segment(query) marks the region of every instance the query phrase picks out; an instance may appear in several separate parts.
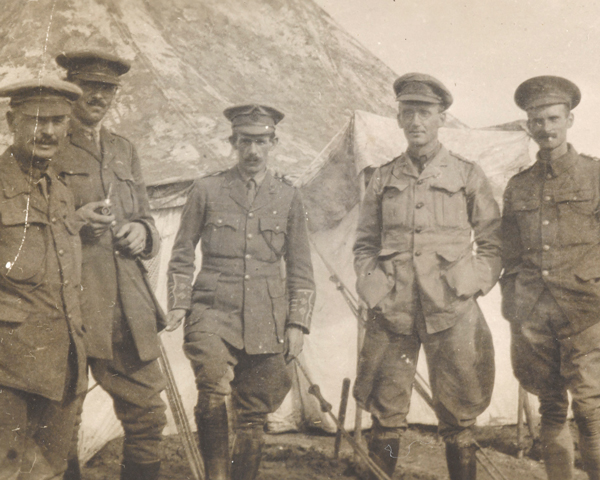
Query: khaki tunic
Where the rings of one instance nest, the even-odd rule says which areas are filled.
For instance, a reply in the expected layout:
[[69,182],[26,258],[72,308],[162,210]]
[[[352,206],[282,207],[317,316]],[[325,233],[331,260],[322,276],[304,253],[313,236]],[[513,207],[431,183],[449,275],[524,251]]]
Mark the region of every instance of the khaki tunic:
[[133,258],[119,251],[115,246],[114,234],[125,224],[131,222],[140,222],[147,228],[148,249],[139,257],[145,259],[153,257],[159,252],[160,237],[151,214],[139,159],[133,145],[126,139],[103,128],[100,132],[101,151],[76,125],[69,134],[69,140],[54,163],[54,167],[74,195],[76,209],[89,203],[104,200],[111,189],[112,212],[115,216],[117,224],[98,238],[94,238],[90,231],[84,227],[81,232],[83,254],[82,303],[86,348],[89,357],[108,360],[112,358],[115,309],[122,305],[123,315],[131,332],[140,360],[147,361],[158,358],[160,354],[157,324],[163,325],[162,313],[148,284],[143,266],[137,257]]
[[[84,392],[87,385],[86,362],[82,334],[82,322],[79,301],[81,262],[81,248],[78,232],[79,225],[74,220],[73,198],[51,167],[47,170],[48,179],[47,198],[36,184],[30,182],[27,173],[23,172],[9,147],[0,158],[0,296],[0,385],[58,401],[62,400],[67,386],[76,376],[74,385],[76,393]],[[68,359],[70,350],[73,356],[70,369]]]
[[545,287],[549,290],[571,326],[564,331],[565,335],[578,333],[600,321],[598,314],[600,310],[600,263],[600,163],[590,157],[579,155],[570,144],[567,154],[548,165],[540,159],[531,167],[510,179],[505,192],[502,224],[504,273],[501,282],[503,297],[503,314],[510,321],[519,323],[528,318]]
[[[465,303],[474,296],[485,294],[496,284],[501,269],[499,228],[500,214],[489,183],[480,167],[448,151],[443,146],[420,174],[408,156],[404,154],[376,170],[367,189],[361,210],[354,250],[358,293],[371,309],[376,308],[387,320],[389,329],[395,333],[408,335],[413,333],[415,305],[419,303],[428,334],[445,330],[456,324],[465,308]],[[415,285],[418,290],[420,301],[415,303]]]
[[[297,190],[267,172],[252,204],[248,203],[246,185],[235,167],[224,172],[197,180],[192,189],[183,212],[180,226],[174,245],[168,273],[169,307],[189,310],[186,322],[186,333],[195,332],[214,333],[236,348],[243,349],[249,354],[281,353],[284,349],[284,333],[287,325],[296,325],[308,333],[315,294],[315,289],[308,237],[306,214]],[[195,247],[201,239],[202,269],[193,282]]]

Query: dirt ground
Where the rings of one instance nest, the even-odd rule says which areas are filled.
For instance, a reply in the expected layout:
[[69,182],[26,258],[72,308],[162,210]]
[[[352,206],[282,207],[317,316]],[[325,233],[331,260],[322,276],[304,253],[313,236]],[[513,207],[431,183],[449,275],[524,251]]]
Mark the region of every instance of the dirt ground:
[[[356,473],[353,452],[347,442],[343,442],[339,460],[333,460],[334,437],[317,433],[313,434],[295,433],[294,434],[266,435],[267,443],[258,480],[299,480],[304,479],[321,480],[344,479],[352,480],[360,478]],[[539,461],[539,448],[528,435],[524,440],[524,456],[519,460],[515,426],[477,428],[476,438],[483,449],[479,453],[478,480],[503,479],[490,465],[489,458],[508,480],[546,480],[543,464]],[[426,426],[411,426],[404,436],[398,462],[399,466],[393,480],[448,480],[445,462],[444,445],[437,437],[434,428]],[[116,439],[107,445],[84,466],[83,480],[113,480],[119,477],[119,457],[122,439]],[[166,438],[164,460],[160,480],[193,480],[180,440],[176,435]],[[588,477],[579,469],[574,479],[584,480]],[[492,470],[495,476],[490,476],[484,467]],[[579,467],[579,458],[575,462]]]

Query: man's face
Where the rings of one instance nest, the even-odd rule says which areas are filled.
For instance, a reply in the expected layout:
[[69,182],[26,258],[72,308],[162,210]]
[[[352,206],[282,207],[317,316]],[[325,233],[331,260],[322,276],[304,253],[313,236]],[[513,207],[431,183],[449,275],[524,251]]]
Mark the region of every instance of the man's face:
[[26,158],[32,158],[38,160],[49,160],[54,156],[58,149],[60,144],[65,137],[68,129],[69,119],[67,115],[53,116],[32,116],[16,111],[9,111],[7,114],[7,120],[9,128],[13,135],[13,147],[18,151]]
[[565,104],[556,104],[554,105],[543,106],[533,109],[527,111],[528,119],[527,125],[534,139],[539,146],[541,150],[553,150],[567,142],[567,131],[573,124],[573,115]]
[[445,120],[445,113],[441,112],[439,104],[433,104],[418,102],[399,102],[398,124],[404,132],[406,138],[410,146],[417,147],[421,147],[429,144],[437,139],[438,135],[438,130],[443,124]]
[[103,119],[111,105],[117,90],[117,86],[112,84],[99,82],[76,80],[73,82],[78,85],[84,93],[73,106],[73,115],[83,123],[87,125],[96,125]]
[[235,133],[230,140],[233,147],[238,152],[238,161],[239,167],[246,175],[253,176],[261,172],[266,168],[269,152],[274,148],[277,143],[277,138],[270,134],[258,135],[251,135],[240,133]]

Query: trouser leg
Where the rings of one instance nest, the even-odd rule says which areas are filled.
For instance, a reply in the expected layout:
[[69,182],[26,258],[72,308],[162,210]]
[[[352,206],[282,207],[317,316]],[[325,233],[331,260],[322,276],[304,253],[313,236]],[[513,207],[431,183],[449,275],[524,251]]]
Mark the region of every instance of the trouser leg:
[[74,425],[76,408],[71,397],[62,402],[53,402],[43,397],[3,387],[0,390],[0,480],[13,480],[31,478],[38,480],[62,479],[66,466],[66,459],[69,447],[71,433]]
[[229,426],[231,422],[231,416],[227,408],[228,404],[227,399],[231,394],[231,383],[234,378],[234,367],[237,363],[237,359],[232,350],[220,337],[202,332],[193,332],[186,335],[184,343],[184,351],[191,364],[194,371],[198,392],[198,401],[194,411],[198,430],[199,444],[205,467],[205,471],[207,480],[229,480],[231,467]]
[[569,480],[573,478],[573,444],[567,420],[568,405],[567,384],[562,374],[563,362],[561,355],[562,346],[557,333],[561,326],[566,324],[566,319],[549,291],[545,290],[540,296],[529,318],[511,325],[512,334],[511,347],[512,362],[515,375],[525,389],[539,397],[540,403],[541,424],[540,439],[548,480]]
[[[407,427],[406,418],[409,411],[412,389],[419,354],[420,342],[417,334],[405,335],[391,333],[386,326],[386,320],[379,314],[373,314],[367,326],[364,344],[360,354],[357,377],[353,393],[357,403],[372,414],[373,422],[369,444],[369,455],[388,475],[392,476],[396,468],[402,434]],[[371,478],[377,478],[370,472]]]
[[600,324],[595,324],[577,335],[573,335],[561,340],[562,364],[561,370],[566,380],[568,388],[572,396],[572,407],[575,419],[579,429],[579,446],[584,468],[590,480],[600,480]]
[[126,480],[135,480],[139,479],[150,480],[156,479],[160,468],[162,432],[166,424],[166,406],[159,394],[165,387],[166,381],[156,360],[145,362],[140,361],[132,340],[126,340],[122,343],[113,345],[113,360],[109,361],[90,359],[90,365],[93,376],[103,389],[112,397],[116,415],[122,425],[125,435],[123,447],[123,457],[121,479]]

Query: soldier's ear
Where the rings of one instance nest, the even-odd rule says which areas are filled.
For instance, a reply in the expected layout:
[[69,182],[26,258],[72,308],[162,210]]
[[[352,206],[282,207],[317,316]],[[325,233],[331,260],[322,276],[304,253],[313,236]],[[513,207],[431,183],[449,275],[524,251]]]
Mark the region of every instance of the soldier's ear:
[[8,110],[6,114],[6,118],[9,129],[13,134],[14,132],[14,126],[15,116],[13,111],[12,110]]
[[278,143],[278,138],[277,136],[273,136],[271,140],[272,147],[275,147]]
[[567,118],[567,129],[571,128],[573,126],[574,122],[574,116],[572,112],[569,112],[569,114]]
[[444,126],[446,122],[447,117],[446,112],[447,111],[442,111],[444,112],[440,112],[440,116],[441,126]]

